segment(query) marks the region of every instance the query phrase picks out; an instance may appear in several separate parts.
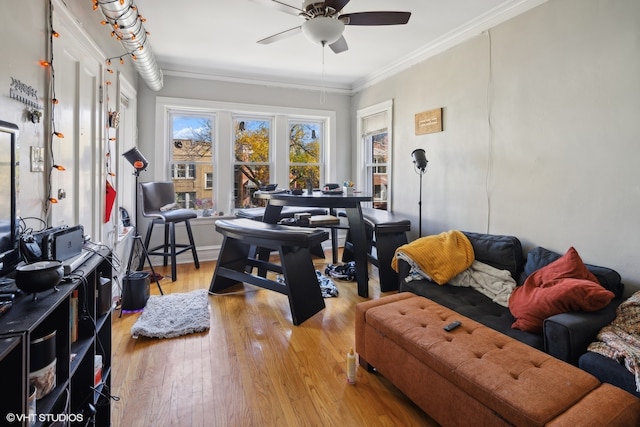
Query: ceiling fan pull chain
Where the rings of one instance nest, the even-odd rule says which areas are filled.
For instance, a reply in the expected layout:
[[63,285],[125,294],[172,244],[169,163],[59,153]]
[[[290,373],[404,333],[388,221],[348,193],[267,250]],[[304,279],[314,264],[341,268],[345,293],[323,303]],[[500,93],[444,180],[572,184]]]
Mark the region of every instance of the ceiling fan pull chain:
[[325,74],[325,48],[326,44],[327,43],[323,42],[321,43],[322,47],[322,61],[321,78],[322,86],[320,103],[324,105],[326,98]]

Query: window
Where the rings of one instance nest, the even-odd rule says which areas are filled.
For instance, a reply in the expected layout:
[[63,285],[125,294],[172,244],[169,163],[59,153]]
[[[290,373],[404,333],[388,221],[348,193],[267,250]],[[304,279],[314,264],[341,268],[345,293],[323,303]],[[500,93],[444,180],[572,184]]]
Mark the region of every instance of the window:
[[175,186],[177,203],[182,207],[201,211],[213,208],[213,171],[214,167],[212,154],[213,142],[213,117],[209,115],[201,115],[170,112],[171,134],[172,141],[171,146],[170,176]]
[[233,123],[235,133],[234,144],[234,155],[235,159],[234,170],[234,186],[235,208],[245,208],[265,205],[265,200],[254,200],[253,193],[262,186],[270,183],[271,169],[271,119],[240,117],[235,117]]
[[275,184],[283,190],[296,185],[305,185],[309,177],[315,186],[323,185],[325,176],[332,176],[329,164],[337,161],[336,138],[336,113],[332,111],[285,107],[166,97],[156,97],[156,132],[165,141],[164,149],[154,152],[154,180],[171,180],[175,183],[177,196],[181,204],[197,211],[198,216],[233,215],[235,209],[262,205],[264,201],[253,199],[253,193],[263,184]]
[[176,203],[183,207],[197,208],[197,203],[196,192],[176,192]]
[[204,180],[204,188],[207,189],[212,189],[213,187],[213,173],[205,173]]
[[358,128],[362,143],[358,148],[360,161],[363,166],[363,175],[362,179],[364,191],[373,195],[373,201],[372,206],[377,209],[386,210],[390,209],[391,149],[391,113],[392,103],[390,101],[357,111]]
[[322,146],[321,142],[323,139],[322,126],[322,122],[290,121],[289,132],[289,188],[307,188],[309,181],[314,188],[320,187],[321,172]]
[[175,163],[171,165],[172,171],[171,175],[174,180],[181,179],[194,179],[196,174],[195,170],[196,168],[195,164],[179,163]]

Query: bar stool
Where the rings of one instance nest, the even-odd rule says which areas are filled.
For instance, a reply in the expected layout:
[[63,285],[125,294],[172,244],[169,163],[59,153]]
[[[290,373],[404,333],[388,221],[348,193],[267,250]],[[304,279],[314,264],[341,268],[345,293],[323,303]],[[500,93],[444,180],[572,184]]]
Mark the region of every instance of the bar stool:
[[[191,249],[195,267],[199,269],[199,262],[190,224],[190,220],[198,216],[193,210],[178,207],[176,203],[175,190],[173,182],[167,182],[152,182],[140,183],[142,216],[153,219],[148,226],[144,244],[149,255],[162,256],[165,267],[170,256],[171,260],[171,267],[172,281],[176,281],[176,256]],[[150,248],[149,246],[153,229],[156,224],[164,224],[164,240],[162,244]],[[190,244],[177,244],[175,237],[175,223],[184,222]]]

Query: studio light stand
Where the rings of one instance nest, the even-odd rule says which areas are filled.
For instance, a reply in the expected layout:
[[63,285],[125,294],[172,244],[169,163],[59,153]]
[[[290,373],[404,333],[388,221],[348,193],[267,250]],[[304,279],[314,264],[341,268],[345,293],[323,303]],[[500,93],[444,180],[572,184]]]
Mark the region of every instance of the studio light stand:
[[134,233],[131,249],[128,260],[126,272],[127,277],[131,272],[131,268],[134,258],[135,253],[140,254],[139,259],[138,266],[136,271],[141,271],[146,260],[149,265],[153,279],[155,280],[160,294],[164,295],[163,291],[159,282],[159,276],[155,271],[152,265],[150,257],[141,236],[138,231],[137,223],[138,217],[138,199],[137,195],[139,184],[139,176],[141,171],[146,169],[149,163],[136,147],[135,147],[124,153],[123,156],[134,167],[135,185],[136,196],[135,207],[135,222],[131,221]]
[[422,237],[422,187],[423,175],[425,174],[428,161],[425,154],[425,150],[421,149],[417,149],[412,152],[413,163],[415,171],[420,175],[419,194],[419,199],[418,203],[419,207],[419,237]]

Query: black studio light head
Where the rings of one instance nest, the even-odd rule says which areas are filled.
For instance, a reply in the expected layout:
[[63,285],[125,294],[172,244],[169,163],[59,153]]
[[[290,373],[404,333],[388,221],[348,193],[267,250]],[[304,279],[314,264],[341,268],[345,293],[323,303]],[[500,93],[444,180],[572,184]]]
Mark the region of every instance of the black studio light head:
[[425,170],[427,166],[428,161],[425,154],[425,150],[423,149],[417,149],[412,152],[412,154],[413,162],[415,166],[420,172],[424,173]]
[[144,156],[136,147],[134,147],[123,154],[123,157],[138,171],[142,170],[146,170],[146,169],[149,164],[148,160]]

